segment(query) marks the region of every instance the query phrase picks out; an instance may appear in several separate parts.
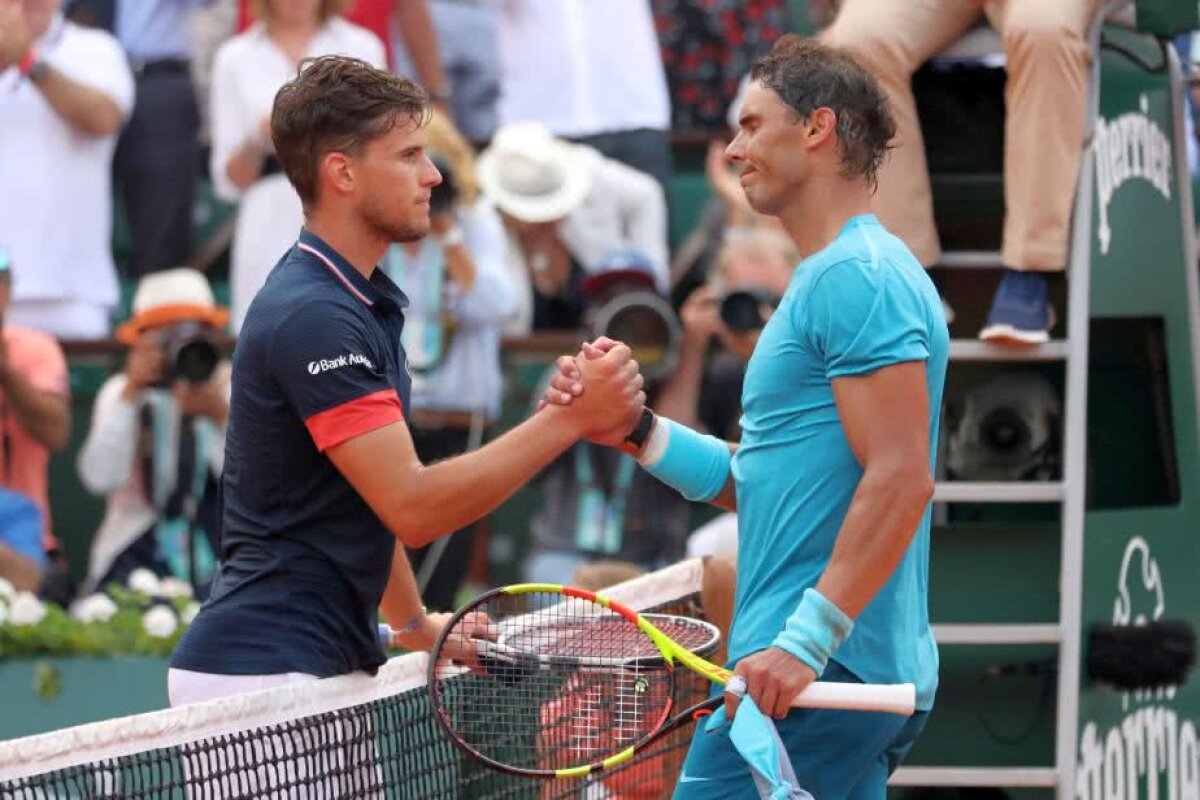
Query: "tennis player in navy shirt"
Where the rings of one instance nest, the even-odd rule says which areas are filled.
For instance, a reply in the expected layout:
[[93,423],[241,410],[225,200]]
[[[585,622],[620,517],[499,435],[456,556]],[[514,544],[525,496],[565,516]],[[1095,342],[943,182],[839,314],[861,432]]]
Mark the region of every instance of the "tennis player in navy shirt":
[[542,411],[480,450],[430,466],[420,464],[405,424],[411,384],[400,340],[406,297],[377,266],[390,243],[417,240],[428,233],[430,191],[442,178],[425,153],[426,94],[414,84],[349,58],[324,57],[303,62],[299,73],[276,97],[270,127],[277,157],[303,202],[306,221],[298,241],[282,258],[249,308],[234,356],[224,487],[225,513],[220,570],[210,597],[180,642],[172,659],[168,686],[173,706],[285,683],[361,671],[372,673],[386,660],[375,629],[379,610],[398,633],[397,643],[412,650],[430,647],[448,616],[424,612],[403,546],[421,547],[486,515],[580,438],[616,444],[636,425],[643,407],[642,380],[628,348],[619,347],[582,367],[588,395],[570,406]]

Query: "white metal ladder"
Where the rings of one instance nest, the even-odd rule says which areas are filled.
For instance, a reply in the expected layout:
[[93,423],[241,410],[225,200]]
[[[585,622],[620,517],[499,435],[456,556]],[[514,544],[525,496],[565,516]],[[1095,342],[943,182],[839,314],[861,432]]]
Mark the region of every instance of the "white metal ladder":
[[[1067,338],[1031,348],[1000,347],[973,340],[953,340],[950,349],[950,362],[1064,361],[1066,374],[1064,403],[1062,480],[1057,482],[938,482],[933,501],[949,503],[1059,503],[1061,511],[1061,563],[1058,624],[971,624],[933,625],[938,645],[1056,644],[1058,648],[1055,765],[1051,767],[902,767],[892,776],[891,785],[933,787],[1053,787],[1059,800],[1073,799],[1081,664],[1082,562],[1085,501],[1090,262],[1094,189],[1094,157],[1091,141],[1099,106],[1100,62],[1098,46],[1104,15],[1101,11],[1089,34],[1093,57],[1083,155],[1074,203],[1068,281]],[[955,269],[995,268],[1001,265],[998,253],[963,252],[947,253],[939,267]]]

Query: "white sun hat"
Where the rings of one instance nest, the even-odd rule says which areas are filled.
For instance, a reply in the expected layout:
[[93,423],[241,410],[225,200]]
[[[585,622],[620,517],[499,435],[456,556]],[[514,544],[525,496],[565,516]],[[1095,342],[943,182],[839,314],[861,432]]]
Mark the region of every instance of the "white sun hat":
[[228,319],[228,310],[216,306],[211,288],[205,274],[193,268],[180,267],[147,274],[140,279],[132,303],[132,316],[116,330],[116,338],[126,344],[133,344],[144,330],[149,327],[185,321],[200,321],[221,329]]
[[592,187],[592,174],[587,156],[581,147],[555,137],[542,125],[533,122],[512,123],[498,130],[489,148],[480,155],[477,165],[478,178],[483,191],[500,210],[517,219],[533,223],[553,221],[567,216],[581,204]]

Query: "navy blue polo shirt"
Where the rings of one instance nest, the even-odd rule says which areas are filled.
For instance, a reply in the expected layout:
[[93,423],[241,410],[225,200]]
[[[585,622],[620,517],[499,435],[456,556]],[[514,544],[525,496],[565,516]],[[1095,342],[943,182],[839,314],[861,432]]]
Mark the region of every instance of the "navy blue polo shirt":
[[206,673],[249,675],[301,672],[323,677],[363,670],[373,673],[386,660],[375,632],[378,608],[389,574],[396,542],[393,536],[325,454],[326,450],[356,436],[405,419],[411,387],[400,342],[406,296],[379,268],[367,279],[320,238],[305,230],[297,243],[276,266],[249,308],[234,355],[224,480],[224,529],[221,542],[221,566],[210,597],[178,644],[171,666]]

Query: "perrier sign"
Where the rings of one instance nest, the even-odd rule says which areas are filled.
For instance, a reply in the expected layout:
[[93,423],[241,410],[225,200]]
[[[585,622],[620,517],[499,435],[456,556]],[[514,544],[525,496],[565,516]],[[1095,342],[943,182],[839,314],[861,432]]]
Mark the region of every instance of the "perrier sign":
[[[1147,411],[1129,411],[1129,424],[1100,431],[1094,429],[1104,414],[1101,404],[1120,402],[1123,390],[1095,366],[1101,354],[1093,350],[1089,380],[1089,506],[1084,531],[1083,635],[1093,623],[1136,625],[1162,619],[1183,619],[1200,628],[1200,520],[1195,371],[1195,263],[1189,263],[1185,196],[1192,186],[1180,182],[1180,162],[1185,160],[1184,143],[1177,138],[1174,114],[1183,92],[1172,86],[1158,44],[1149,38],[1110,30],[1105,34],[1118,48],[1104,49],[1101,94],[1093,141],[1094,193],[1091,298],[1093,332],[1126,324],[1153,343],[1128,345],[1143,361],[1152,400]],[[1063,787],[1058,796],[1092,800],[1200,800],[1200,688],[1195,677],[1183,686],[1123,693],[1089,681],[1085,673],[1081,685],[1074,787]],[[1136,463],[1098,455],[1113,450],[1091,445],[1140,425],[1151,433],[1130,441],[1137,450],[1150,452],[1158,468],[1155,481],[1170,485],[1116,502],[1101,502],[1096,485],[1138,480]]]

